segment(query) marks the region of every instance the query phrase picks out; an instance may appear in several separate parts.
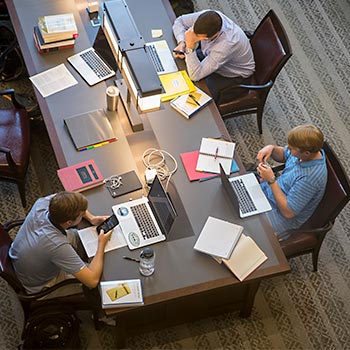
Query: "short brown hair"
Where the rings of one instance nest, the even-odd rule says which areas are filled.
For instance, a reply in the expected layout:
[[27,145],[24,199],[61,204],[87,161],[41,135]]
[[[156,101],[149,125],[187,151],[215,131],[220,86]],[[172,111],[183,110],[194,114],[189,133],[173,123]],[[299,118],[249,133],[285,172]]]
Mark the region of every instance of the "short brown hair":
[[209,38],[211,37],[221,30],[222,24],[222,18],[217,12],[210,10],[203,13],[199,16],[195,22],[193,29],[195,34],[203,34],[207,36]]
[[297,148],[301,151],[308,151],[312,153],[316,153],[322,148],[324,140],[324,136],[319,128],[311,124],[305,124],[293,128],[288,134],[288,144],[293,147]]
[[50,217],[53,223],[57,224],[61,224],[66,222],[70,220],[75,220],[81,213],[86,211],[88,207],[88,202],[85,196],[80,193],[67,191],[63,191],[56,194],[51,200],[49,205],[49,209]]

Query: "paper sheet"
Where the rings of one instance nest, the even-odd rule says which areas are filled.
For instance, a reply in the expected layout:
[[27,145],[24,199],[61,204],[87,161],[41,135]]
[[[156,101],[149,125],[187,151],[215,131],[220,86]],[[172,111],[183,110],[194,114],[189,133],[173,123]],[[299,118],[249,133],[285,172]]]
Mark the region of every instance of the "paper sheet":
[[78,84],[78,82],[69,71],[64,64],[60,64],[60,65],[37,74],[29,78],[34,85],[38,90],[44,98],[70,87]]
[[[90,258],[96,254],[98,242],[98,235],[96,230],[96,226],[91,226],[84,229],[78,230],[78,233],[88,257]],[[114,229],[110,239],[105,247],[105,252],[107,252],[127,245],[119,225],[114,228]]]

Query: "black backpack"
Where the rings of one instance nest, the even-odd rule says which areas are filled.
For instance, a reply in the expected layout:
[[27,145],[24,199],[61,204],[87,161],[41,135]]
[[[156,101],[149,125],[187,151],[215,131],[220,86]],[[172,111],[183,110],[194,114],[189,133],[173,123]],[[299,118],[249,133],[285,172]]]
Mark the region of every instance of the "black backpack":
[[0,20],[0,81],[8,81],[16,79],[22,75],[25,70],[25,66],[24,62],[17,40],[16,36],[11,23],[9,20]]
[[79,327],[80,325],[76,314],[72,309],[66,306],[56,304],[42,306],[37,308],[30,313],[30,316],[26,323],[23,335],[23,349],[80,349]]

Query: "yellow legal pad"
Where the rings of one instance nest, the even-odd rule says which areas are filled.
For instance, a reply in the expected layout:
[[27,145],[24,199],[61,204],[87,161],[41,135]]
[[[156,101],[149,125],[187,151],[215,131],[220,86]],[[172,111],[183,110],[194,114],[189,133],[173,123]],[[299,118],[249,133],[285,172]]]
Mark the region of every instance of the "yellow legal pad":
[[161,75],[159,77],[163,86],[165,93],[161,95],[161,101],[164,102],[171,100],[178,96],[195,91],[196,87],[188,76],[187,72],[184,70],[180,71]]
[[126,283],[122,283],[113,288],[109,289],[106,291],[111,300],[114,301],[127,295],[131,293],[131,290],[128,284]]

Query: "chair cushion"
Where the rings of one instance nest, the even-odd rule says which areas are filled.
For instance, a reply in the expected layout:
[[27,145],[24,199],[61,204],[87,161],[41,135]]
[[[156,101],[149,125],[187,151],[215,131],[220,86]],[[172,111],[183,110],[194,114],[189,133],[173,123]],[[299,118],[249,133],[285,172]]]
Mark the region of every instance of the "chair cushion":
[[0,152],[0,176],[7,176],[22,177],[24,176],[28,165],[30,148],[29,123],[25,109],[11,109],[9,110],[0,110],[0,146],[10,148],[12,157],[16,165],[17,165],[16,174],[9,167],[4,153]]

